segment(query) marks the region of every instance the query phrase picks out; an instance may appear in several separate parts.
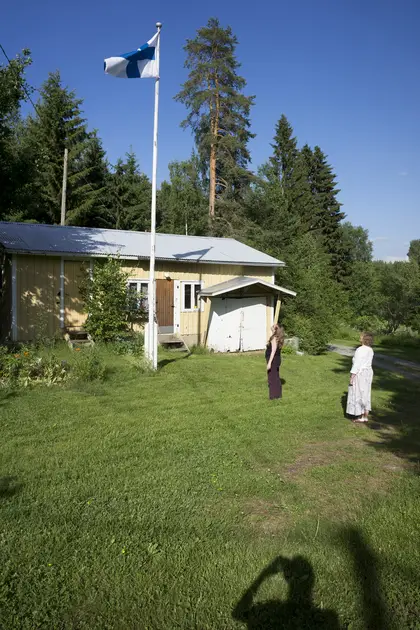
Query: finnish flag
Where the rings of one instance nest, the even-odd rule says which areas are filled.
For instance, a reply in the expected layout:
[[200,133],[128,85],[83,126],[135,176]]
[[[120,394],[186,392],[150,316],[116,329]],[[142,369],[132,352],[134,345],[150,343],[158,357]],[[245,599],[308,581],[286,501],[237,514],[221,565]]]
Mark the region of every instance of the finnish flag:
[[159,78],[159,44],[160,34],[158,31],[148,42],[136,50],[119,56],[109,58],[104,60],[104,67],[105,73],[118,78]]

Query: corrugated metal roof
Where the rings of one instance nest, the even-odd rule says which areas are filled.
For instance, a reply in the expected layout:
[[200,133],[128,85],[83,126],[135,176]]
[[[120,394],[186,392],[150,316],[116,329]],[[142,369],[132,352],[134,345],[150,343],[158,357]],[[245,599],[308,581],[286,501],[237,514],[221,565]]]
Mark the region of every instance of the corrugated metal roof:
[[[42,224],[16,223],[0,222],[0,242],[7,251],[17,253],[28,253],[52,255],[95,256],[119,256],[124,259],[150,259],[150,233],[92,228],[84,228],[68,226],[54,226]],[[156,237],[156,258],[162,260],[227,264],[237,264],[261,266],[284,266],[283,262],[233,239],[162,234],[158,233]]]
[[246,277],[237,277],[227,281],[202,289],[200,293],[201,297],[213,297],[225,294],[240,289],[257,284],[264,286],[275,292],[285,293],[296,297],[296,292],[284,288],[270,283],[257,278],[244,276]]

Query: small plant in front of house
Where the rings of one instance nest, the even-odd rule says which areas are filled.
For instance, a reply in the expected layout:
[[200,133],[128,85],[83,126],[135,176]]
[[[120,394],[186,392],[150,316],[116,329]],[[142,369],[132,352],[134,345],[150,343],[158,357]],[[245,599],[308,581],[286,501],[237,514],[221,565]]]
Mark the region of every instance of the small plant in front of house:
[[131,355],[133,356],[142,355],[144,351],[144,337],[143,333],[134,333],[127,336],[117,338],[114,342],[108,345],[108,349],[109,349],[119,355]]
[[145,320],[145,311],[142,306],[143,301],[139,296],[127,290],[127,283],[128,275],[122,271],[119,259],[110,258],[101,263],[96,263],[93,274],[87,273],[79,288],[85,303],[85,309],[88,316],[84,327],[95,341],[112,342],[128,334],[135,324]]
[[91,382],[97,380],[103,380],[106,375],[106,367],[95,349],[87,348],[82,351],[75,353],[71,368],[71,379],[80,382]]
[[282,355],[291,355],[296,354],[296,352],[292,346],[288,345],[284,345],[281,351]]
[[66,362],[61,360],[53,353],[46,356],[40,356],[31,348],[22,348],[17,351],[8,352],[6,348],[0,347],[0,384],[4,387],[13,387],[22,386],[26,387],[32,384],[41,384],[49,386],[64,382],[67,377],[69,366]]

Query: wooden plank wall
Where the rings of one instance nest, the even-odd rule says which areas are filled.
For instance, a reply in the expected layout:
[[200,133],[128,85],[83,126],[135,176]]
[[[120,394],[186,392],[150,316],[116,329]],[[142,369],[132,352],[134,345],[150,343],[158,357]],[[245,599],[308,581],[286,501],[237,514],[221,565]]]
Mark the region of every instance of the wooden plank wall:
[[39,338],[53,338],[59,329],[60,300],[58,295],[60,288],[60,258],[43,256],[17,256],[17,336],[19,341],[27,341]]
[[[272,282],[272,269],[263,267],[253,267],[234,265],[219,265],[164,262],[160,261],[156,263],[156,279],[165,279],[165,274],[169,274],[173,280],[178,280],[182,282],[193,281],[201,281],[205,288],[243,275],[250,276]],[[204,340],[205,332],[204,327],[209,315],[210,301],[206,300],[203,311],[185,312],[180,314],[180,334],[185,336],[194,335],[199,335],[201,341]],[[148,265],[146,261],[141,261],[137,265],[124,267],[124,271],[130,274],[130,278],[148,279]],[[272,320],[272,307],[267,304],[267,335],[270,329]]]
[[[61,261],[59,257],[22,255],[17,257],[17,312],[18,340],[27,341],[42,337],[54,337],[60,330],[60,271]],[[156,267],[156,279],[164,279],[166,273],[175,281],[202,281],[204,288],[242,275],[257,277],[272,282],[272,268],[245,267],[237,265],[217,265],[167,262],[158,261]],[[65,320],[67,325],[78,326],[83,325],[86,317],[78,287],[83,265],[82,261],[65,261]],[[199,335],[202,340],[205,334],[204,328],[211,302],[207,300],[203,311],[180,313],[180,335]],[[149,272],[147,260],[132,264],[127,261],[127,265],[122,268],[134,279],[148,279]],[[272,306],[267,303],[267,327],[271,326]]]

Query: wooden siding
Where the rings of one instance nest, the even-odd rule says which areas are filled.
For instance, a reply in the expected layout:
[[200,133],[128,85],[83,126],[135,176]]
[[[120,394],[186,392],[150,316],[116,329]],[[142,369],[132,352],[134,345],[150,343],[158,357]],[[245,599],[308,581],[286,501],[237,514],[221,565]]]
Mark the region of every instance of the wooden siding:
[[[170,275],[173,280],[177,280],[181,282],[198,281],[202,282],[203,288],[208,287],[244,275],[255,277],[272,283],[273,268],[257,267],[251,267],[239,265],[220,265],[167,262],[157,261],[156,266],[156,279],[164,279],[166,274]],[[183,312],[181,303],[180,324],[179,332],[182,336],[191,337],[198,336],[200,343],[204,341],[206,323],[208,319],[211,301],[206,299],[204,309],[191,312]],[[148,263],[144,260],[135,265],[124,267],[124,271],[129,274],[131,279],[148,279],[149,273]],[[272,320],[271,306],[267,306],[267,334],[269,334]]]
[[65,298],[64,302],[65,310],[65,327],[79,327],[83,325],[88,315],[84,311],[84,304],[80,296],[79,287],[82,280],[86,272],[86,263],[78,261],[70,261],[64,260]]
[[11,335],[11,312],[12,304],[11,281],[11,257],[1,254],[0,253],[0,258],[2,279],[0,291],[0,341],[5,341],[9,339]]
[[60,301],[59,297],[60,285],[60,258],[35,256],[16,256],[17,286],[17,340],[22,341],[27,341],[39,338],[53,338],[59,329]]
[[[60,257],[20,255],[17,258],[17,332],[18,340],[27,341],[42,337],[53,337],[60,332],[60,275],[61,261]],[[271,282],[273,270],[269,268],[234,265],[220,265],[157,261],[156,270],[156,279],[164,279],[167,273],[175,282],[200,281],[205,288],[239,276],[246,275],[255,277]],[[65,260],[65,325],[82,326],[87,316],[83,311],[83,304],[79,292],[79,281],[82,271],[82,266],[87,262]],[[206,322],[210,309],[210,300],[206,300],[203,311],[183,312],[181,306],[179,334],[204,340]],[[126,262],[122,269],[133,279],[148,279],[149,275],[148,260],[134,263]],[[267,335],[271,324],[272,308],[267,302]]]

